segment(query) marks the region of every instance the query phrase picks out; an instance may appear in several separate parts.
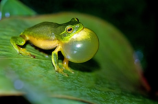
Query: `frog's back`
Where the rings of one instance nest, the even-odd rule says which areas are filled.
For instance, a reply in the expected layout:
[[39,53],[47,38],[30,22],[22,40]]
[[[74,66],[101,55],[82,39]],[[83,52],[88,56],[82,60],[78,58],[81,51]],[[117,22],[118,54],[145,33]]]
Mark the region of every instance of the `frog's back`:
[[59,25],[57,23],[47,22],[42,22],[42,23],[35,25],[27,29],[23,32],[22,32],[20,36],[24,38],[24,39],[28,41],[34,45],[42,49],[51,49],[55,48],[58,44],[58,41],[56,37],[56,34],[58,34],[56,31],[56,29]]
[[21,35],[24,35],[28,37],[31,37],[43,39],[53,40],[57,38],[55,37],[56,31],[55,33],[56,29],[59,25],[59,24],[51,22],[43,22],[41,23],[40,23],[31,27],[27,29],[23,32],[22,31]]

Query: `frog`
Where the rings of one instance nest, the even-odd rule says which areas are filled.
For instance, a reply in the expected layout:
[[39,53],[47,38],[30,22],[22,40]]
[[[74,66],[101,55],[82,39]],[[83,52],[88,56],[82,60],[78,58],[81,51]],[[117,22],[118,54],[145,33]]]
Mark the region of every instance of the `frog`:
[[[64,71],[66,70],[72,73],[74,73],[70,67],[69,66],[69,61],[75,63],[83,63],[90,60],[97,53],[99,46],[99,41],[98,37],[95,32],[88,28],[84,27],[84,25],[80,22],[78,18],[72,18],[71,20],[65,23],[61,23],[61,24],[55,22],[51,22],[47,21],[36,24],[26,29],[18,36],[14,36],[10,38],[10,41],[12,45],[17,52],[17,53],[35,58],[34,54],[33,56],[29,51],[22,47],[23,46],[28,42],[41,49],[46,50],[52,50],[51,60],[54,67],[55,71],[66,76],[68,76],[68,74]],[[61,64],[59,61],[58,56],[59,51],[61,52],[64,57],[64,58]],[[62,63],[62,69],[60,66]]]

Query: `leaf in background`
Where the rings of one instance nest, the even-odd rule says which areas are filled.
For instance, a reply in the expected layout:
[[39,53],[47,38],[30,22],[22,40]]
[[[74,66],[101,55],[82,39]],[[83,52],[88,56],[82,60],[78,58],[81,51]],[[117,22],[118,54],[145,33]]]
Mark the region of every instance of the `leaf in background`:
[[32,16],[36,14],[35,12],[23,4],[18,0],[2,0],[0,4],[0,20],[2,17],[17,16]]
[[17,96],[23,95],[22,92],[16,90],[13,85],[9,79],[4,76],[6,75],[2,75],[3,73],[2,74],[0,70],[0,96],[6,96],[19,95]]
[[[7,75],[7,78],[11,79],[14,85],[15,89],[20,91],[26,93],[26,97],[32,102],[42,104],[58,103],[62,104],[79,103],[85,102],[90,103],[104,104],[115,103],[132,103],[143,104],[145,103],[150,104],[155,102],[146,98],[141,95],[142,90],[140,88],[142,85],[139,73],[140,66],[134,63],[133,51],[131,47],[127,41],[119,31],[110,24],[98,18],[91,16],[83,14],[75,13],[60,13],[52,15],[46,15],[34,17],[27,18],[21,17],[4,19],[0,21],[0,61],[7,63],[0,65],[0,71],[6,75]],[[10,43],[10,36],[17,36],[25,29],[35,24],[39,23],[43,21],[50,21],[60,23],[64,23],[70,20],[73,17],[77,17],[84,26],[91,29],[98,35],[100,44],[98,52],[93,59],[85,63],[79,64],[74,63],[70,63],[70,67],[74,70],[74,74],[67,72],[70,77],[66,77],[60,74],[55,72],[54,68],[51,62],[51,51],[43,51],[48,54],[48,58],[42,53],[34,47],[29,44],[26,45],[26,49],[37,57],[33,58],[17,54],[13,48]],[[1,90],[6,87],[4,85]]]

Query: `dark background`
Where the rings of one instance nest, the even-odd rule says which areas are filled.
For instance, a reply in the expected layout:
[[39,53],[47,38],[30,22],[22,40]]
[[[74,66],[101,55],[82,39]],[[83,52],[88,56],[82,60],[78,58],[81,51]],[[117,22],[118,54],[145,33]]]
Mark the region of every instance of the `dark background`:
[[144,76],[145,76],[152,89],[149,94],[150,94],[151,98],[156,100],[157,98],[155,97],[156,93],[158,90],[157,79],[158,81],[158,72],[156,63],[157,64],[158,64],[157,60],[158,52],[156,49],[157,37],[157,33],[156,29],[157,23],[156,17],[157,19],[156,12],[157,12],[156,7],[156,0],[19,0],[23,3],[32,9],[39,14],[45,14],[56,13],[64,11],[78,12],[93,15],[101,18],[107,21],[112,24],[116,27],[122,32],[132,45],[140,60],[143,67],[144,72]]

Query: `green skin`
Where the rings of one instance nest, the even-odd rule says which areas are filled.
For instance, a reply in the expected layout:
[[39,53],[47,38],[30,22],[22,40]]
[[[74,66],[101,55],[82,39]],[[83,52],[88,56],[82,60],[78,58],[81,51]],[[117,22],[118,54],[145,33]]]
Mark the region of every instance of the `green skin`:
[[[42,49],[48,50],[51,49],[56,48],[52,53],[52,62],[55,68],[55,72],[56,71],[66,76],[68,76],[67,74],[63,72],[64,69],[74,73],[68,66],[68,62],[71,61],[71,62],[80,63],[85,62],[89,60],[94,56],[98,49],[99,45],[98,38],[95,33],[91,30],[87,28],[86,28],[81,24],[77,18],[72,18],[70,21],[65,23],[61,24],[50,22],[43,22],[33,26],[25,30],[17,37],[11,37],[10,41],[15,50],[19,53],[23,55],[27,55],[32,57],[35,58],[35,56],[29,53],[29,52],[19,46],[22,46],[28,41],[38,47]],[[64,57],[63,64],[63,68],[60,68],[59,65],[60,64],[58,61],[58,52],[61,51]]]

